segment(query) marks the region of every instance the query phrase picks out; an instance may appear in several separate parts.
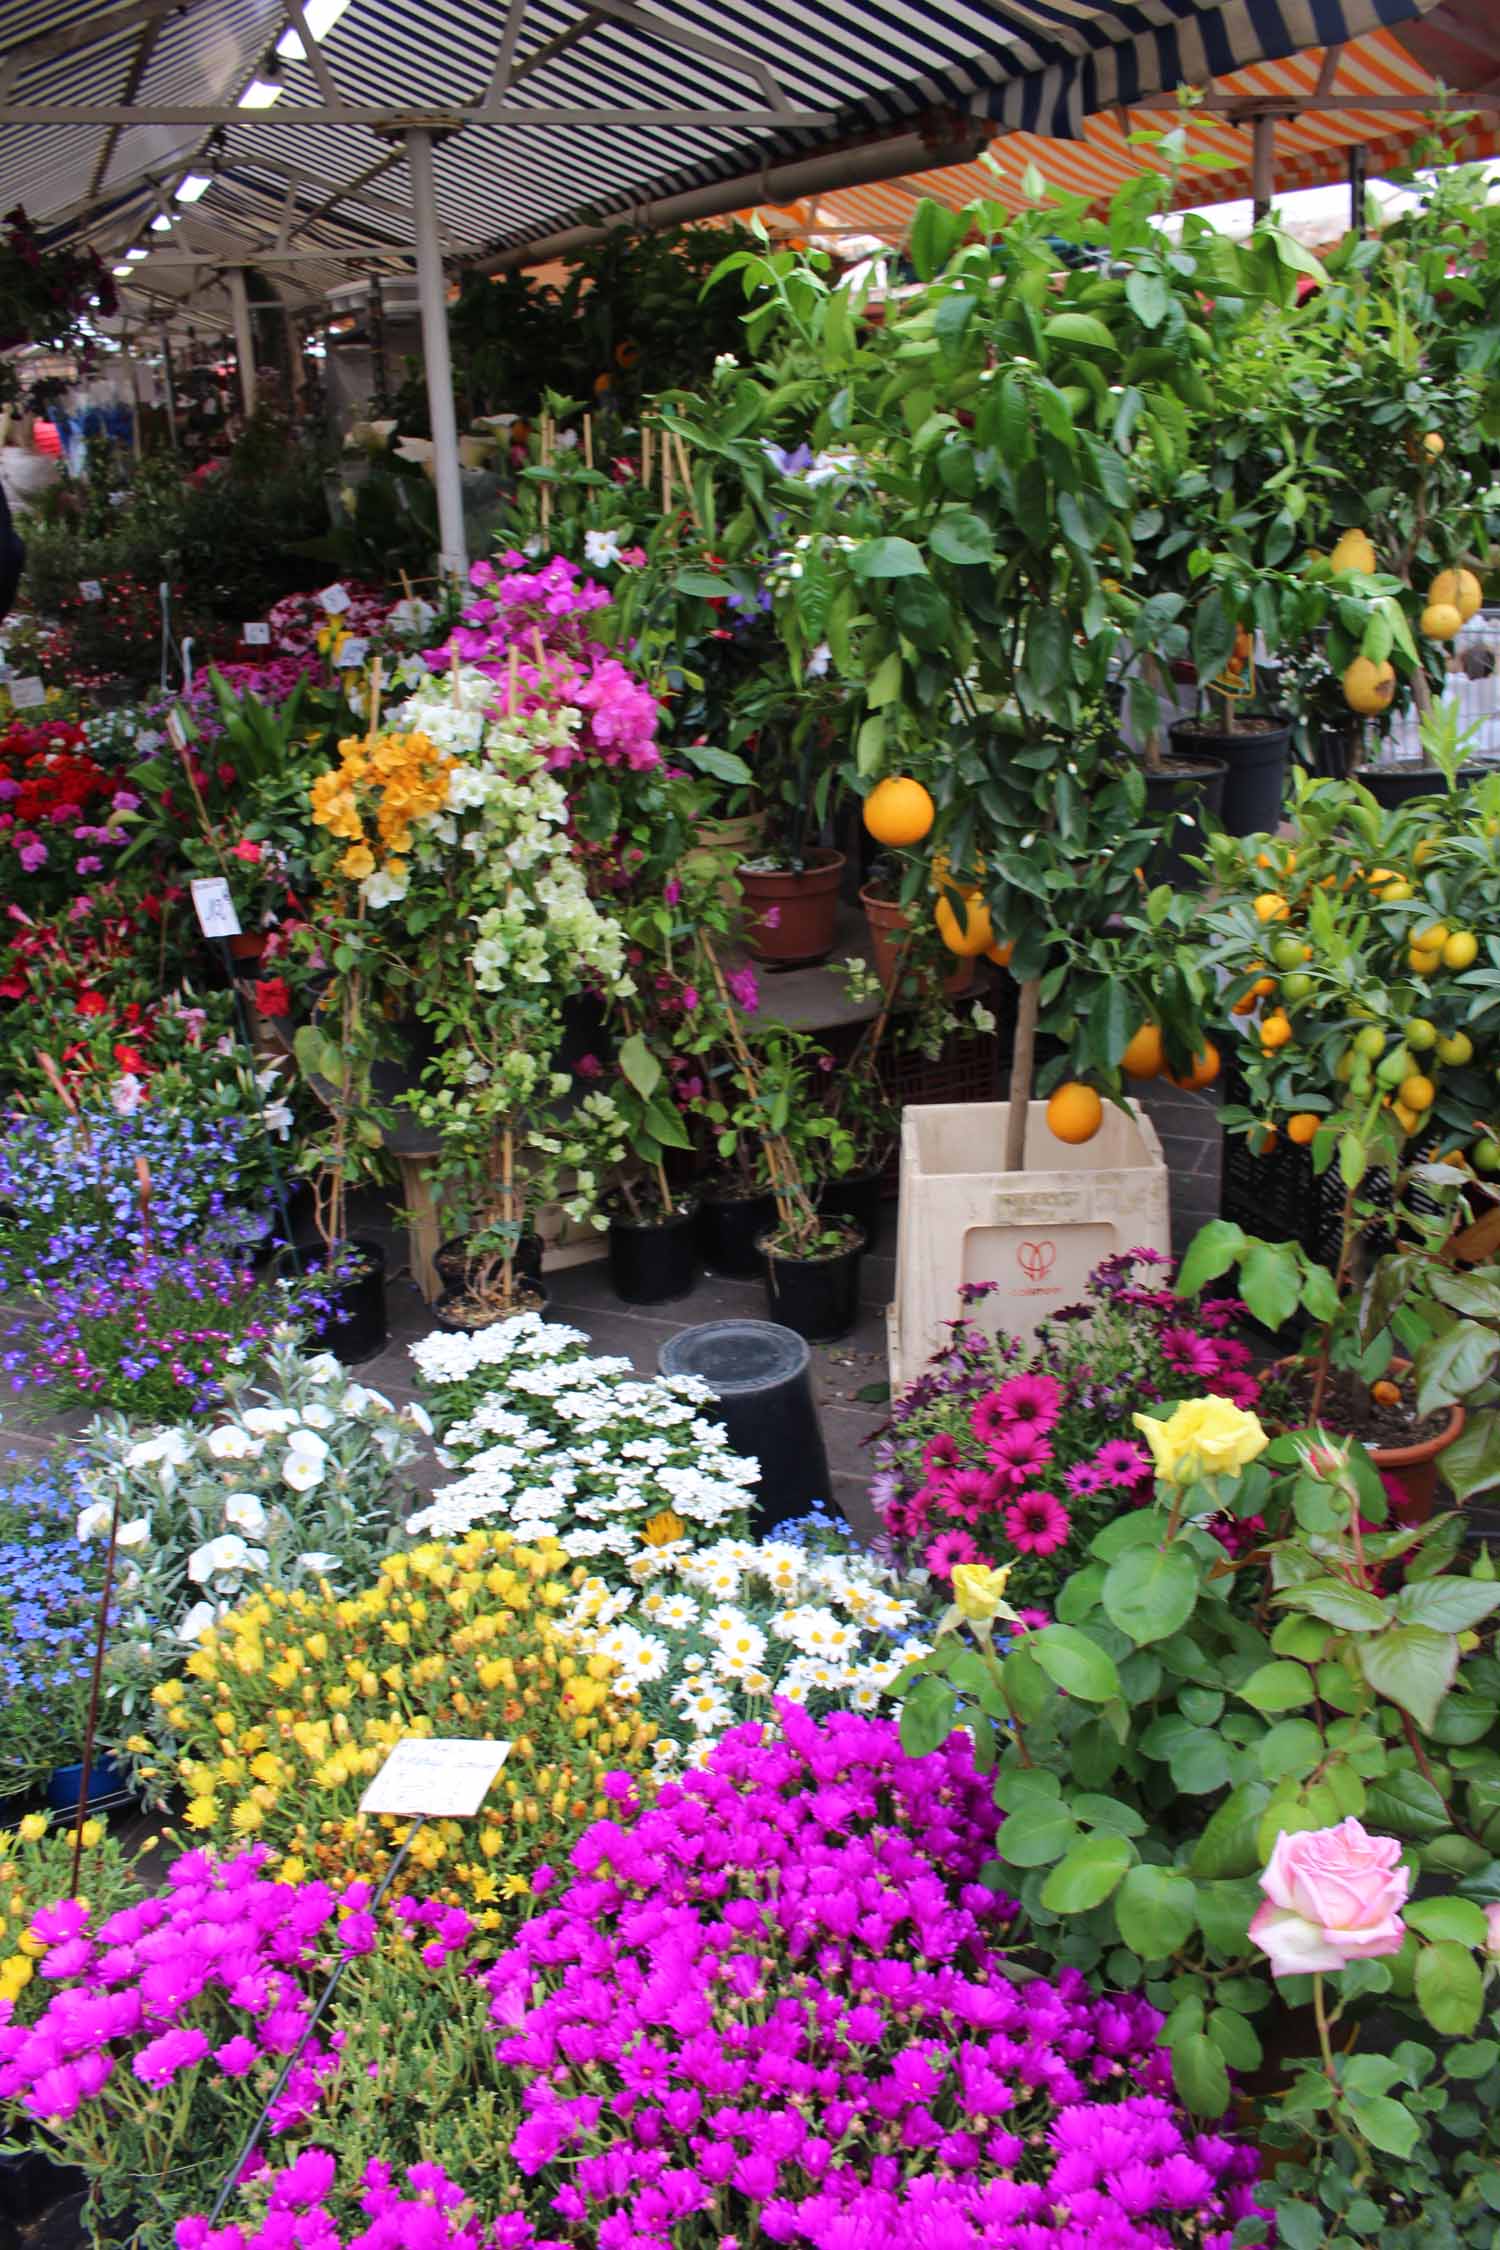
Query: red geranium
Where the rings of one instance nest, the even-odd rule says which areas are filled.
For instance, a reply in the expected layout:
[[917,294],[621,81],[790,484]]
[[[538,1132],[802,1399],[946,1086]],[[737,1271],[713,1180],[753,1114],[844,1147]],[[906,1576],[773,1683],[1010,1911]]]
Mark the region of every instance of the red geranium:
[[261,1013],[269,1018],[277,1018],[289,1015],[291,1010],[291,994],[285,979],[278,977],[256,980],[253,987],[255,1005]]

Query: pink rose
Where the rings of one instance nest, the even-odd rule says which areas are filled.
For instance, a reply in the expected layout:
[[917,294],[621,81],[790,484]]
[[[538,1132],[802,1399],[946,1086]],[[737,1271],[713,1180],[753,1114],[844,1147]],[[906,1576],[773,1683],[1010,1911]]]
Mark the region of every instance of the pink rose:
[[1369,1835],[1352,1816],[1335,1827],[1311,1832],[1280,1834],[1260,1881],[1267,1898],[1250,1922],[1249,1936],[1269,1957],[1274,1977],[1340,1969],[1348,1962],[1398,1952],[1405,1932],[1399,1915],[1409,1892],[1410,1872],[1400,1864],[1401,1845],[1396,1839]]
[[1490,1958],[1500,1960],[1500,1903],[1492,1903],[1485,1909],[1486,1923],[1485,1951]]

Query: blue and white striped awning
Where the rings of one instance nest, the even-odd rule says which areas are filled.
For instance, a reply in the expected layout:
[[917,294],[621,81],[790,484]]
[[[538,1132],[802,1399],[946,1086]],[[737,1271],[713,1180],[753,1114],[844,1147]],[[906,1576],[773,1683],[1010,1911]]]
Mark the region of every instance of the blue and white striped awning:
[[[87,235],[108,252],[137,240],[186,167],[212,172],[215,185],[180,223],[195,258],[247,256],[251,242],[281,236],[284,269],[297,294],[313,295],[349,263],[406,251],[407,179],[392,125],[421,115],[459,125],[436,151],[438,218],[454,253],[509,249],[582,223],[851,144],[914,131],[951,137],[958,125],[1076,137],[1088,115],[1423,15],[1437,0],[847,0],[452,0],[351,0],[309,57],[267,63],[287,29],[286,0],[0,0],[0,211],[20,201],[44,228]],[[247,86],[270,68],[280,72],[274,107],[241,107]],[[365,174],[361,193],[321,208]]]

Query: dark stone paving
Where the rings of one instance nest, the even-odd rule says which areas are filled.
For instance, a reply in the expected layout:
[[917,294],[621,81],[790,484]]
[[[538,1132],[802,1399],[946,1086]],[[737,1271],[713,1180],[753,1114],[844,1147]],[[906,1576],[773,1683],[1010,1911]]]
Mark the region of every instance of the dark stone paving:
[[[814,1388],[824,1432],[834,1500],[860,1535],[871,1534],[868,1442],[886,1417],[883,1390],[886,1380],[885,1309],[894,1289],[894,1210],[889,1205],[881,1245],[862,1262],[859,1321],[850,1337],[837,1345],[812,1347]],[[662,1345],[687,1326],[725,1317],[768,1318],[765,1287],[759,1280],[737,1281],[702,1273],[690,1297],[674,1304],[636,1309],[614,1298],[602,1258],[547,1275],[550,1315],[585,1331],[597,1352],[627,1357],[640,1374],[655,1373]],[[1153,1081],[1141,1103],[1159,1134],[1170,1177],[1173,1248],[1180,1253],[1218,1206],[1220,1136],[1211,1099]],[[356,1219],[356,1231],[380,1234],[390,1252],[389,1342],[359,1369],[360,1377],[399,1401],[416,1395],[408,1345],[431,1328],[426,1304],[403,1269],[404,1238],[385,1212],[371,1207]],[[87,1420],[78,1414],[18,1428],[9,1417],[0,1432],[0,1443],[33,1460]],[[442,1480],[435,1463],[425,1463],[418,1481]]]

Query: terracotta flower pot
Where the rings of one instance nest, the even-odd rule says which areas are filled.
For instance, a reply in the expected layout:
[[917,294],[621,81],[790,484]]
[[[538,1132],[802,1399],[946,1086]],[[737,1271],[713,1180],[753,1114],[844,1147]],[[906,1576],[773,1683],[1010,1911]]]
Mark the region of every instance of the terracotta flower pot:
[[761,811],[734,816],[704,818],[694,824],[695,848],[688,856],[690,860],[698,854],[710,854],[726,868],[718,888],[725,907],[732,910],[739,905],[740,889],[737,867],[740,860],[758,852],[764,837],[768,814]]
[[741,868],[739,878],[746,911],[745,941],[752,955],[761,961],[783,967],[815,965],[825,959],[833,948],[844,855],[828,847],[810,850],[801,870]]
[[[1411,1445],[1387,1447],[1373,1446],[1367,1447],[1374,1466],[1403,1496],[1392,1503],[1402,1522],[1408,1526],[1427,1522],[1433,1513],[1440,1456],[1458,1439],[1466,1424],[1466,1409],[1456,1403],[1450,1410],[1446,1424],[1435,1436]],[[1392,1360],[1389,1373],[1398,1380],[1410,1371],[1411,1362],[1398,1358]],[[1283,1372],[1296,1364],[1292,1361],[1281,1361],[1277,1369]]]
[[[867,887],[859,893],[867,920],[874,966],[883,987],[888,993],[897,974],[902,941],[912,924],[909,910],[897,902],[881,898]],[[953,968],[943,979],[942,990],[946,996],[953,997],[965,992],[973,983],[977,965],[975,957],[958,957]]]

